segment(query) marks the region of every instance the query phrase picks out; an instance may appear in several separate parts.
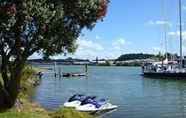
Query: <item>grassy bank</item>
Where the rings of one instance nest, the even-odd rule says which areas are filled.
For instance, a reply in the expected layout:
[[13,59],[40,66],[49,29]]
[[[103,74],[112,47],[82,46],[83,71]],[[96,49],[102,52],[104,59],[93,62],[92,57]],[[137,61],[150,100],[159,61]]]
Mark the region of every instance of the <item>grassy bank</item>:
[[73,109],[62,108],[60,109],[59,110],[55,112],[50,114],[50,117],[53,118],[93,118],[93,116],[91,116],[88,114],[80,112],[78,112]]
[[30,66],[27,66],[24,71],[22,75],[21,84],[21,90],[18,98],[14,107],[6,112],[0,113],[0,118],[94,118],[88,114],[84,113],[78,112],[72,109],[61,108],[58,110],[54,112],[51,112],[47,111],[37,104],[36,103],[32,103],[29,99],[30,94],[32,94],[33,90],[34,87],[39,84],[40,80],[40,79],[36,77],[36,73],[37,73],[39,69],[28,67]]

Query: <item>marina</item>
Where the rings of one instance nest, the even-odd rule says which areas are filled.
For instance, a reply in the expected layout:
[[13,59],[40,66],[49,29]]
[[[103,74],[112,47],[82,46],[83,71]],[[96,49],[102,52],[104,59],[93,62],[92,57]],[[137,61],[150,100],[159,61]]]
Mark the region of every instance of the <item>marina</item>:
[[[186,117],[186,82],[185,80],[163,79],[158,78],[154,79],[147,77],[141,76],[141,67],[108,67],[88,66],[88,79],[84,79],[84,77],[77,77],[77,79],[64,79],[54,78],[53,73],[49,73],[44,74],[40,84],[35,90],[35,92],[32,97],[32,100],[41,104],[45,108],[50,110],[54,110],[60,107],[73,95],[77,93],[81,93],[85,95],[91,96],[97,96],[100,98],[107,98],[114,104],[119,106],[118,109],[110,113],[104,115],[103,118],[121,118],[125,117],[130,118],[168,118],[182,118]],[[66,72],[71,72],[81,70],[84,66],[62,66]]]

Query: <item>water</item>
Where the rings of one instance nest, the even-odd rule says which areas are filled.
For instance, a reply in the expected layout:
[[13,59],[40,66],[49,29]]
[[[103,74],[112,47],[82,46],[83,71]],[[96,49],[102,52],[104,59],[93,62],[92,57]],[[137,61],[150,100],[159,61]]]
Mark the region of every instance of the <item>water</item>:
[[[140,75],[141,73],[141,69],[137,67],[96,67],[93,66],[88,68],[88,78],[80,78],[82,79],[74,78],[64,79],[54,78],[54,74],[50,73],[53,71],[49,71],[44,75],[40,86],[37,87],[34,95],[33,96],[33,100],[41,104],[45,108],[50,110],[54,110],[60,107],[69,97],[75,93],[82,93],[88,95],[94,95],[105,98],[109,98],[113,104],[119,105],[118,110],[103,117],[108,118],[168,118],[182,118],[186,117],[186,81],[182,80],[176,80],[154,79],[144,78]],[[72,71],[76,72],[79,71],[83,71],[83,67],[79,66],[63,66],[62,69],[66,72]]]

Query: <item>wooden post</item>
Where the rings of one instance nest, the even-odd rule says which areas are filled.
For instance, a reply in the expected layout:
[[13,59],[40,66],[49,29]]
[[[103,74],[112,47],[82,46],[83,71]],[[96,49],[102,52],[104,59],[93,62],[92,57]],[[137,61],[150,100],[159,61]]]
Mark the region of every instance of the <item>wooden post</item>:
[[58,73],[60,80],[62,76],[61,73],[61,67],[59,65],[58,69]]
[[85,64],[85,71],[87,77],[88,74],[88,64]]
[[54,62],[54,73],[55,79],[57,77],[56,70],[56,62]]

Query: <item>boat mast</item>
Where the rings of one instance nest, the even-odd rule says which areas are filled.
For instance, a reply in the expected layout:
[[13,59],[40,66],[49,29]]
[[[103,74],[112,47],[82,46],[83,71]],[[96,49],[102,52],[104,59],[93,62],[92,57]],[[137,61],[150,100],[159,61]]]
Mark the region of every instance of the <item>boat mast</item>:
[[182,40],[183,42],[182,35],[182,0],[179,0],[179,24],[180,28],[179,26],[180,30],[180,68],[183,68],[183,61],[182,48]]
[[[165,60],[168,60],[168,47],[167,34],[168,27],[168,23],[167,20],[168,22],[167,18],[166,9],[166,5],[165,0],[162,1],[163,3],[162,2],[163,6],[162,5],[163,9],[163,12],[162,10],[163,15],[162,13],[163,17],[162,15],[163,21],[165,21],[165,24],[162,26],[164,26],[163,29],[163,34],[164,32],[163,36],[165,45],[164,43],[165,48],[164,46],[165,50]],[[167,22],[167,23],[166,24],[166,22]]]

